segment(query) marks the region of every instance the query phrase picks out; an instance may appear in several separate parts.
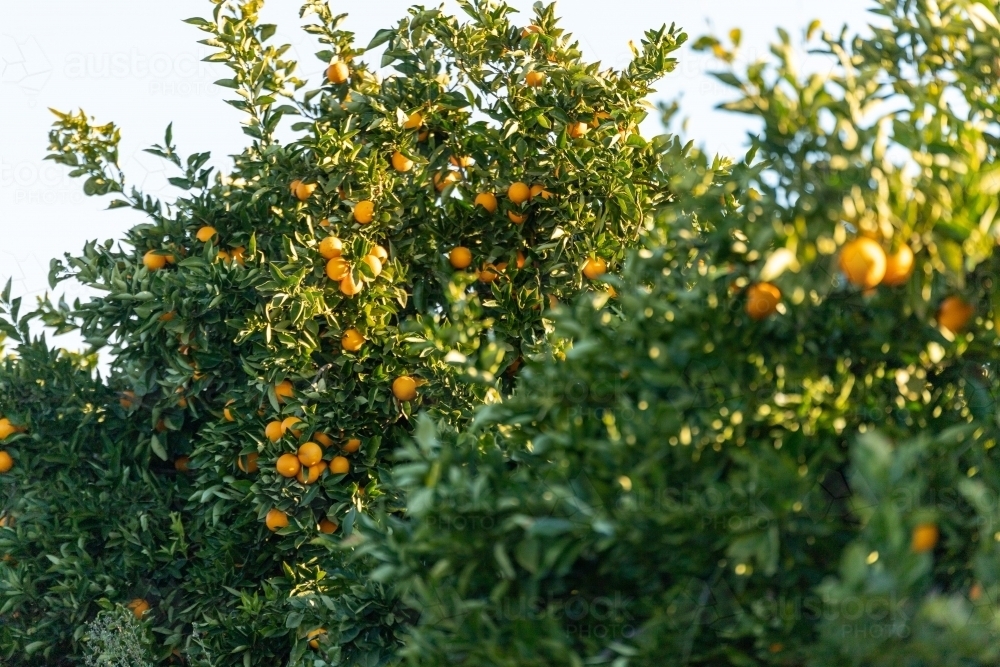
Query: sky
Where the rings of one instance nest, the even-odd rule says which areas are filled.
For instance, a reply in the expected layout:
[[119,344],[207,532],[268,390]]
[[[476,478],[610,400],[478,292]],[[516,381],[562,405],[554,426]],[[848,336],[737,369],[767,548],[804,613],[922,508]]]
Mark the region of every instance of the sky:
[[[107,199],[83,196],[80,180],[70,179],[61,166],[44,160],[52,117],[47,109],[83,109],[100,122],[114,121],[121,129],[121,164],[129,182],[166,201],[178,193],[165,181],[169,174],[163,162],[141,150],[162,140],[166,124],[173,122],[175,140],[182,154],[211,150],[213,165],[226,167],[229,155],[240,152],[247,139],[240,130],[241,113],[223,103],[227,91],[211,83],[228,75],[225,67],[200,61],[212,50],[196,43],[204,34],[181,19],[209,15],[212,5],[206,0],[107,0],[71,3],[63,0],[0,3],[0,286],[11,278],[13,295],[25,297],[26,306],[48,290],[49,259],[80,251],[87,240],[120,238],[126,229],[142,221],[141,214],[127,209],[106,211]],[[842,0],[833,4],[811,0],[684,0],[563,0],[556,5],[563,25],[579,41],[584,57],[618,69],[630,60],[629,39],[638,43],[645,30],[676,22],[693,40],[706,33],[724,35],[737,26],[743,32],[742,60],[751,61],[766,57],[777,27],[784,27],[798,41],[811,21],[818,18],[826,30],[838,31],[843,24],[862,32],[871,19],[872,0]],[[659,84],[653,101],[680,98],[686,136],[715,154],[741,155],[753,120],[714,109],[733,94],[708,74],[719,66],[710,55],[695,53],[689,45],[677,53],[679,67]],[[317,80],[323,71],[312,38],[299,29],[298,9],[302,0],[268,0],[262,19],[280,26],[274,41],[293,45],[288,55],[299,62],[298,76]],[[358,42],[366,45],[377,29],[394,24],[414,2],[410,0],[372,0],[352,4],[331,0],[334,12],[351,12],[344,27],[356,33]],[[54,292],[70,299],[87,294],[78,285],[62,282]],[[529,22],[533,0],[507,0]],[[658,120],[651,116],[641,129],[647,136],[663,132]],[[79,348],[72,337],[64,337],[58,344]],[[826,66],[802,53],[807,66]],[[444,9],[458,14],[454,0],[447,0]]]

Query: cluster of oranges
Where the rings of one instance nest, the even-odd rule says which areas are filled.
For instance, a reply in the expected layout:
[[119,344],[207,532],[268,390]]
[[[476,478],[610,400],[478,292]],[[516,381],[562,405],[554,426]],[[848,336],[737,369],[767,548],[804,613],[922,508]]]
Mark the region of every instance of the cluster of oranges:
[[[341,293],[347,296],[354,296],[362,290],[365,280],[369,278],[363,274],[360,280],[355,280],[353,268],[347,259],[343,257],[343,242],[335,236],[329,236],[320,241],[319,252],[322,257],[327,260],[325,270],[327,276],[330,280],[338,282]],[[375,245],[369,254],[361,259],[361,263],[367,266],[371,274],[370,279],[375,279],[382,273],[384,263],[388,261],[388,252],[382,245]],[[358,207],[367,202],[359,202]],[[357,206],[354,214],[357,218]]]
[[[13,425],[7,417],[0,418],[0,441],[5,440],[12,435],[19,432],[24,432],[24,428]],[[0,450],[0,475],[8,472],[14,467],[14,461],[10,453],[5,450]]]
[[[845,244],[838,257],[838,266],[849,283],[867,292],[881,285],[894,287],[904,285],[912,276],[915,266],[915,257],[911,248],[903,243],[894,254],[887,254],[878,242],[868,237],[860,237]],[[771,282],[759,282],[747,288],[745,310],[750,317],[761,321],[776,312],[781,296],[780,289]],[[938,324],[954,333],[962,330],[974,313],[974,307],[955,295],[944,298],[938,309],[937,318]]]

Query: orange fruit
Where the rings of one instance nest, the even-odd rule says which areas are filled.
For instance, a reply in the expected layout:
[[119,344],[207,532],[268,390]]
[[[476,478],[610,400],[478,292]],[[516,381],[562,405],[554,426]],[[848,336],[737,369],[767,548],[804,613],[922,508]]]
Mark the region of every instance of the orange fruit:
[[312,435],[312,439],[314,440],[323,446],[326,447],[332,446],[334,444],[332,438],[324,433],[317,432]]
[[231,257],[227,251],[221,248],[217,253],[216,258],[224,262],[228,262],[231,258]]
[[301,468],[301,463],[295,454],[285,453],[280,456],[276,463],[276,469],[279,474],[287,478],[295,477]]
[[342,257],[333,257],[327,262],[325,272],[329,279],[336,281],[340,281],[341,280],[350,273],[350,266],[346,260]]
[[468,248],[461,246],[453,248],[449,254],[449,263],[456,269],[463,270],[469,267],[472,262],[472,253]]
[[348,273],[340,282],[340,292],[347,296],[353,296],[359,293],[363,287],[363,282],[359,281],[355,282],[352,274]]
[[516,267],[519,269],[523,268],[526,262],[525,254],[520,250],[518,250],[516,256]]
[[301,484],[307,485],[315,483],[320,477],[322,473],[327,467],[325,463],[321,461],[320,463],[305,467],[305,466],[297,473],[296,478]]
[[294,196],[300,201],[305,201],[309,199],[318,186],[317,184],[307,184],[300,181],[297,181],[292,190]]
[[272,421],[265,426],[265,436],[272,442],[276,442],[281,439],[284,433],[284,429],[282,427],[282,422],[278,421]]
[[885,252],[877,242],[870,238],[860,237],[844,245],[841,251],[838,264],[849,282],[864,289],[869,289],[878,285],[884,278],[887,264]]
[[531,186],[529,195],[532,200],[536,197],[541,196],[543,200],[547,200],[552,197],[552,193],[548,191],[540,184],[535,184]]
[[370,268],[372,273],[375,278],[379,276],[382,270],[382,263],[379,258],[372,254],[369,254],[362,259],[362,262]]
[[541,34],[542,30],[540,26],[533,24],[531,24],[522,29],[521,35],[522,39],[527,37],[532,34]]
[[163,322],[168,322],[173,320],[176,314],[174,311],[170,311],[164,313],[160,315],[158,319]]
[[516,224],[521,224],[525,222],[528,218],[528,214],[519,214],[512,211],[508,211],[508,216],[510,220]]
[[142,261],[146,269],[151,272],[162,269],[167,264],[167,260],[165,256],[156,253],[156,251],[150,250],[144,254]]
[[460,168],[468,168],[474,164],[474,159],[469,156],[456,156],[454,155],[449,158],[449,162],[454,166]]
[[379,245],[375,245],[370,254],[378,258],[383,265],[386,263],[389,257],[388,252],[383,246]]
[[776,312],[777,306],[781,298],[781,292],[775,285],[765,282],[752,284],[747,290],[747,299],[745,309],[748,315],[755,320],[762,320]]
[[322,460],[322,448],[317,444],[313,442],[306,442],[299,447],[297,454],[300,463],[304,466],[313,466]]
[[[0,418],[0,440],[3,440],[17,432],[17,428],[12,424],[8,418]],[[119,401],[123,407],[127,409],[132,406],[130,400],[127,405],[124,404],[126,399],[123,398]],[[128,394],[132,392],[124,392]],[[134,394],[132,394],[133,398]]]
[[493,264],[486,263],[478,273],[478,278],[481,282],[488,283],[494,282],[499,276],[499,274],[505,270],[507,266],[507,262],[500,262]]
[[445,172],[439,172],[434,174],[433,182],[437,191],[443,191],[448,186],[461,180],[461,176],[459,172],[455,171],[447,171]]
[[399,172],[407,172],[411,170],[414,164],[414,162],[397,150],[392,156],[391,161],[394,169]]
[[343,242],[337,237],[330,236],[323,239],[319,245],[319,254],[325,259],[329,260],[341,256],[343,249]]
[[245,266],[244,255],[245,251],[245,247],[239,246],[231,249],[231,259],[241,266]]
[[217,233],[217,231],[214,227],[205,225],[207,226],[203,226],[197,230],[196,235],[197,240],[203,242],[207,242],[211,240]]
[[[319,226],[323,227],[327,227],[331,224],[330,223],[328,219],[324,218],[319,221]],[[341,192],[341,199],[342,197],[342,190]]]
[[353,216],[356,222],[360,224],[369,224],[374,219],[374,202],[367,200],[362,200],[356,204],[353,210]]
[[294,389],[292,383],[288,380],[283,380],[275,385],[274,388],[275,394],[279,403],[282,403],[284,398],[288,398],[294,396]]
[[543,85],[547,77],[543,72],[535,71],[527,72],[525,79],[526,84],[531,87],[539,87]]
[[310,647],[314,649],[319,649],[319,639],[323,637],[326,633],[326,630],[323,628],[319,628],[313,630],[309,632],[307,636],[308,642]]
[[187,472],[189,469],[190,457],[186,456],[182,456],[175,459],[174,464],[175,469],[180,472]]
[[496,196],[490,192],[478,193],[474,200],[474,206],[481,206],[492,214],[496,212],[498,205]]
[[156,431],[161,433],[166,431],[167,427],[164,420],[162,419],[158,419],[154,427]]
[[932,550],[938,541],[939,535],[938,527],[932,523],[918,524],[913,530],[911,537],[911,550],[916,553],[923,553]]
[[131,601],[127,606],[132,612],[137,619],[141,619],[144,614],[150,609],[150,605],[145,599],[137,598]]
[[297,423],[302,422],[300,418],[293,416],[289,416],[280,422],[282,435],[289,431],[295,438],[301,437],[301,430],[291,428]]
[[603,258],[597,257],[592,258],[588,258],[582,270],[583,274],[589,279],[594,280],[607,272],[607,263]]
[[522,182],[514,182],[509,187],[507,193],[508,198],[514,204],[519,205],[526,201],[530,198],[530,189],[528,185]]
[[590,128],[587,123],[581,122],[575,122],[569,124],[567,128],[568,133],[571,138],[576,139],[581,138],[589,132]]
[[345,83],[350,78],[350,69],[346,62],[338,61],[329,65],[326,72],[326,76],[329,82],[337,85]]
[[416,386],[416,381],[410,376],[403,375],[395,379],[392,384],[392,391],[394,395],[399,401],[404,402],[412,401],[417,395]]
[[14,464],[14,460],[8,452],[4,450],[0,450],[0,475],[9,472],[13,468]]
[[254,452],[238,458],[237,461],[238,468],[245,473],[255,473],[258,469],[258,462],[259,454]]
[[331,534],[335,532],[339,527],[336,523],[325,518],[320,521],[319,525],[319,529],[322,533],[327,534]]
[[403,129],[409,129],[407,130],[418,129],[423,123],[423,117],[421,113],[416,111],[409,115],[407,119],[403,124]]
[[350,453],[354,453],[360,450],[361,444],[361,440],[356,438],[350,438],[345,444],[342,449],[346,452]]
[[288,527],[288,519],[286,513],[273,507],[267,514],[265,519],[265,523],[268,529],[274,532],[284,527]]
[[958,333],[965,327],[975,310],[973,306],[957,296],[949,296],[941,302],[937,315],[937,319],[939,324],[953,333]]
[[234,417],[228,406],[233,404],[235,401],[235,399],[231,399],[226,402],[223,412],[224,418],[226,421],[231,422],[235,421]]
[[598,112],[594,114],[594,118],[590,123],[590,128],[595,128],[599,127],[600,123],[603,121],[611,118],[611,114],[607,112]]
[[356,352],[361,349],[366,340],[358,330],[352,328],[344,332],[341,341],[343,349],[350,352]]
[[906,245],[902,245],[895,253],[887,257],[886,268],[885,274],[882,280],[882,284],[893,286],[897,286],[906,283],[912,274],[914,269],[914,255],[911,249]]
[[336,456],[331,461],[329,465],[330,472],[333,474],[345,474],[349,472],[350,466],[348,459],[342,456]]

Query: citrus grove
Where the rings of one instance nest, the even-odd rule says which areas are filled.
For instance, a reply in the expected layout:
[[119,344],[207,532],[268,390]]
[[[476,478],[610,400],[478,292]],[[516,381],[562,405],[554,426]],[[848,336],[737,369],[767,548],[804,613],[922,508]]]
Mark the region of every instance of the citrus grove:
[[[357,45],[323,1],[311,0],[301,9],[306,28],[320,43],[325,76],[309,85],[271,39],[276,27],[258,21],[262,1],[214,2],[211,19],[190,19],[229,76],[217,82],[232,93],[229,103],[244,113],[249,145],[224,172],[211,169],[207,152],[181,157],[169,127],[161,144],[148,149],[177,170],[170,183],[184,192],[173,202],[161,202],[132,187],[118,167],[119,129],[77,113],[57,113],[48,156],[83,180],[84,192],[147,215],[118,242],[89,243],[80,255],[53,261],[50,282],[74,279],[100,292],[98,297],[71,305],[47,302],[23,317],[17,300],[5,294],[5,333],[17,343],[0,381],[4,436],[0,460],[7,526],[0,538],[1,653],[16,664],[71,663],[87,649],[83,626],[103,604],[123,604],[152,629],[151,658],[205,664],[388,664],[413,616],[356,556],[359,517],[404,507],[388,468],[419,411],[458,428],[469,420],[475,407],[510,393],[521,359],[546,349],[546,312],[582,292],[607,292],[601,276],[616,268],[656,208],[669,200],[662,159],[671,139],[646,140],[635,129],[648,113],[651,85],[675,65],[669,55],[685,38],[675,29],[648,32],[622,71],[584,62],[576,45],[558,26],[551,5],[515,22],[511,8],[493,2],[463,2],[467,23],[436,10],[413,9],[396,27],[380,31],[367,47]],[[31,320],[82,336],[91,349],[77,356],[56,353],[27,330]],[[385,74],[376,74],[363,55],[380,46]],[[93,377],[98,349],[111,360],[108,378]],[[451,317],[473,296],[480,309],[475,319]],[[279,123],[292,141],[276,140]]]
[[[29,314],[4,291],[2,332],[17,343],[0,372],[0,554],[0,652],[15,664],[74,664],[87,649],[86,625],[100,609],[121,604],[141,620],[151,661],[199,665],[810,665],[992,665],[1000,661],[1000,470],[997,465],[998,141],[995,132],[1000,17],[984,3],[880,0],[870,35],[807,30],[808,47],[830,60],[822,74],[800,72],[792,38],[782,30],[771,60],[734,70],[741,33],[696,41],[724,63],[717,77],[735,90],[729,110],[754,116],[759,128],[742,160],[712,159],[670,135],[647,139],[634,130],[647,113],[645,99],[686,36],[674,27],[649,32],[621,72],[586,64],[547,6],[521,22],[500,3],[461,2],[469,22],[419,8],[361,49],[323,2],[309,2],[301,13],[323,46],[324,82],[310,89],[257,18],[260,2],[217,2],[211,19],[192,19],[225,68],[251,145],[222,173],[209,170],[207,153],[180,158],[170,132],[151,152],[176,165],[183,196],[166,205],[128,186],[117,165],[118,129],[75,113],[58,116],[49,155],[84,179],[84,191],[148,215],[118,243],[90,243],[80,255],[53,262],[52,282],[72,277],[102,293],[81,304],[43,302]],[[36,320],[57,332],[78,331],[92,348],[83,354],[54,350],[28,328]],[[362,59],[367,50],[385,46],[381,78]],[[112,360],[108,378],[94,373],[99,349]],[[274,138],[284,118],[295,140]]]

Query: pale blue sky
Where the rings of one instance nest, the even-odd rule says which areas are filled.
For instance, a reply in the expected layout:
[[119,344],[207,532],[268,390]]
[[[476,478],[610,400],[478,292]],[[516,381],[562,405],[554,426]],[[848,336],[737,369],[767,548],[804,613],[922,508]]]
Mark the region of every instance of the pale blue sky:
[[[43,161],[51,117],[46,108],[82,108],[102,121],[115,121],[122,129],[121,160],[129,178],[158,197],[171,198],[163,164],[140,150],[161,139],[166,125],[171,121],[181,153],[209,150],[217,160],[240,150],[245,141],[239,127],[240,114],[222,102],[225,91],[211,83],[227,74],[223,67],[199,62],[210,51],[196,42],[203,34],[180,19],[210,13],[208,0],[102,0],[98,3],[37,0],[0,4],[0,185],[0,279],[14,278],[14,293],[31,298],[45,292],[49,258],[80,250],[86,240],[116,238],[140,217],[132,211],[103,211],[106,202],[82,196],[79,181],[70,180],[59,166]],[[709,31],[724,34],[737,25],[744,31],[743,56],[750,60],[764,56],[779,24],[799,38],[811,19],[819,18],[827,29],[835,30],[845,23],[861,31],[870,19],[871,0],[843,0],[834,4],[811,0],[710,0],[702,2],[659,0],[562,0],[557,6],[565,27],[578,39],[586,57],[617,68],[629,60],[628,40],[639,40],[644,30],[676,21],[693,39]],[[729,93],[705,73],[716,66],[713,59],[685,48],[679,53],[680,67],[658,86],[658,99],[682,95],[683,114],[689,118],[688,136],[713,151],[733,154],[741,151],[749,124],[745,118],[712,110]],[[277,38],[293,44],[292,56],[300,61],[300,75],[318,78],[321,68],[312,38],[298,29],[298,0],[270,0],[264,18],[281,26]],[[346,3],[333,0],[333,10],[352,12],[346,25],[366,44],[376,30],[396,21],[413,2],[409,0],[374,0]],[[530,15],[532,0],[511,0],[513,6]],[[643,128],[647,135],[660,129],[654,121]],[[81,292],[66,285],[60,289],[71,296]]]

